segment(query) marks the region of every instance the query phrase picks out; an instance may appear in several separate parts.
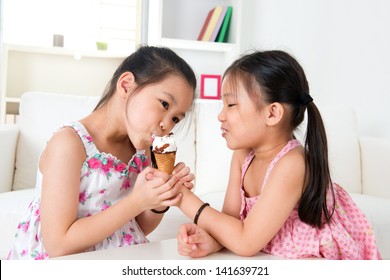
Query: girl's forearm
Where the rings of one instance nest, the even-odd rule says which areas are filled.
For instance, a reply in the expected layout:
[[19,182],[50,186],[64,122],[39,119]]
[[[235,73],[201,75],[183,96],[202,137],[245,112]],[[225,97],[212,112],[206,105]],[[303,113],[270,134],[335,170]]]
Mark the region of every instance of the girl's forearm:
[[50,257],[60,256],[82,252],[91,247],[97,244],[112,234],[125,224],[130,220],[140,214],[141,209],[131,195],[121,200],[116,204],[97,214],[88,217],[77,219],[63,234],[50,232],[49,225],[42,224],[43,233],[46,231],[44,235],[44,245]]
[[184,187],[183,187],[181,191],[183,195],[178,206],[183,213],[189,218],[193,221],[198,210],[203,204],[204,202],[199,198],[191,191]]

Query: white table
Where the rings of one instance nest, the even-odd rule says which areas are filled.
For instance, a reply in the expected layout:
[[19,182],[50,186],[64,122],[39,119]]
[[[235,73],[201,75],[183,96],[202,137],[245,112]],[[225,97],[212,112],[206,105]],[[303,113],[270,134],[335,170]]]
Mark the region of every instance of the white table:
[[[177,251],[177,238],[170,239],[125,247],[103,250],[82,253],[64,256],[52,259],[71,260],[188,260],[192,258],[179,255]],[[204,260],[240,260],[247,259],[254,260],[258,259],[269,260],[283,260],[284,258],[260,252],[255,256],[251,257],[241,257],[226,249],[199,259]]]

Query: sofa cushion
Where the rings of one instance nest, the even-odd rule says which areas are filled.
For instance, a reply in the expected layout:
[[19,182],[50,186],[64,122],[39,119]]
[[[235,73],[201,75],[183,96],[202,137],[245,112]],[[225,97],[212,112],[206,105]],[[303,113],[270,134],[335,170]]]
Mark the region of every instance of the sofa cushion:
[[353,108],[339,106],[337,107],[321,107],[320,110],[323,117],[328,139],[329,151],[329,159],[331,174],[334,181],[338,183],[349,192],[362,193],[361,176],[361,165],[359,141],[355,114]]
[[383,259],[390,259],[390,240],[389,236],[390,230],[390,199],[383,198],[361,194],[351,193],[350,195],[354,201],[364,213],[371,224],[373,226],[378,248],[380,252]]
[[196,111],[192,110],[186,114],[185,119],[180,122],[179,125],[174,128],[173,132],[174,132],[177,149],[175,164],[182,162],[186,164],[191,170],[193,173],[195,169],[195,142],[196,144],[195,135],[195,112]]
[[[328,147],[329,167],[333,181],[336,182],[349,192],[360,193],[362,192],[361,174],[361,163],[359,141],[354,110],[350,107],[336,106],[321,106],[319,108],[324,124],[327,135]],[[304,135],[305,137],[307,123],[305,119],[296,134],[298,139],[303,143]]]
[[390,164],[390,140],[372,137],[360,137],[360,145],[362,161],[362,170],[363,192],[364,194],[376,196],[390,199],[390,174],[389,170]]
[[0,196],[0,219],[2,226],[1,230],[0,247],[0,259],[4,259],[6,258],[14,240],[15,233],[16,233],[17,226],[23,216],[26,212],[30,203],[33,199],[34,189],[29,189],[25,190],[16,191],[1,193]]
[[15,153],[19,129],[18,125],[0,125],[0,152],[2,159],[0,162],[0,192],[12,191],[12,186],[14,174]]
[[195,192],[198,196],[206,193],[224,190],[226,189],[229,177],[231,156],[233,152],[227,147],[225,139],[221,136],[220,123],[218,120],[218,115],[222,108],[222,101],[198,100],[196,111],[197,120],[196,133],[196,141],[197,145],[196,152],[196,167],[195,171],[196,175],[196,181]]
[[92,111],[99,98],[95,97],[75,96],[58,94],[30,92],[22,95],[20,105],[20,115],[19,126],[20,128],[16,154],[15,174],[14,178],[13,189],[18,190],[35,187],[35,183],[37,164],[39,156],[50,137],[55,129],[64,123],[78,120]]

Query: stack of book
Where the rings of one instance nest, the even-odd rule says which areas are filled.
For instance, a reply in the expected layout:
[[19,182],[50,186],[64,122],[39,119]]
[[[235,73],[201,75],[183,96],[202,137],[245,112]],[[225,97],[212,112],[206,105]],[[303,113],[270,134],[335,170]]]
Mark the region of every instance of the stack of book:
[[200,41],[219,42],[227,42],[228,32],[233,8],[230,6],[217,6],[209,11],[209,12],[204,23],[197,39]]

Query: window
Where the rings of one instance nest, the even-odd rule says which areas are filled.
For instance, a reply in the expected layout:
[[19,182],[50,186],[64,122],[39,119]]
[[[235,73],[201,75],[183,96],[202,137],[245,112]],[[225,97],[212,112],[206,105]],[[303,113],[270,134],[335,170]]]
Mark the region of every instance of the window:
[[141,0],[2,0],[2,41],[11,44],[38,46],[42,46],[46,47],[53,46],[53,37],[56,33],[64,36],[64,48],[87,50],[96,50],[96,42],[101,41],[108,43],[108,50],[115,52],[124,52],[128,53],[129,49],[133,50],[140,40],[139,36],[140,32],[140,13]]

